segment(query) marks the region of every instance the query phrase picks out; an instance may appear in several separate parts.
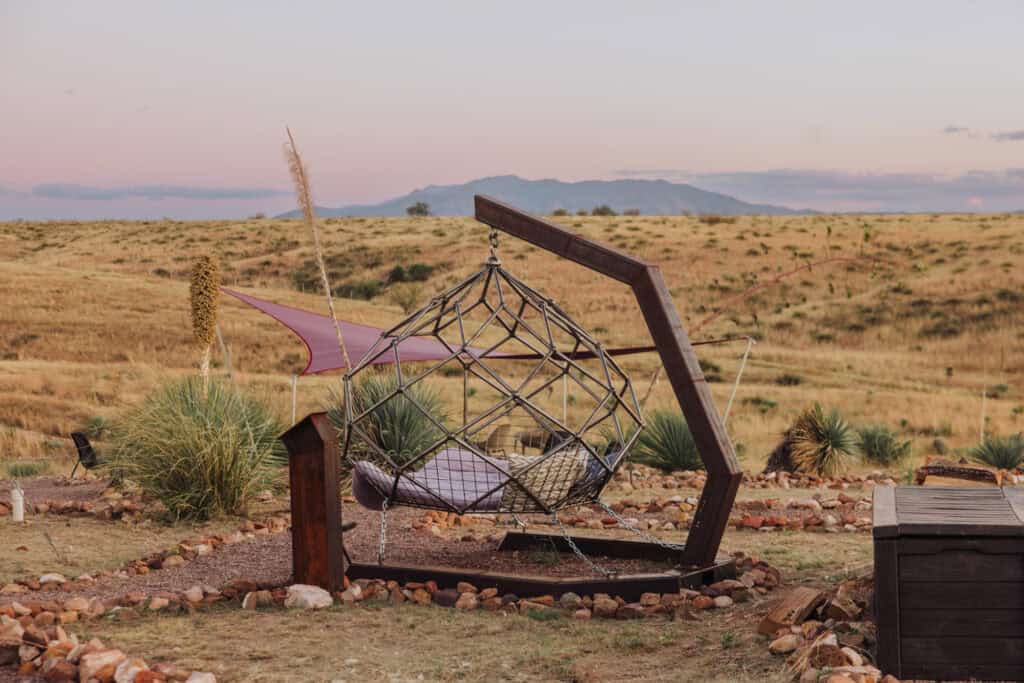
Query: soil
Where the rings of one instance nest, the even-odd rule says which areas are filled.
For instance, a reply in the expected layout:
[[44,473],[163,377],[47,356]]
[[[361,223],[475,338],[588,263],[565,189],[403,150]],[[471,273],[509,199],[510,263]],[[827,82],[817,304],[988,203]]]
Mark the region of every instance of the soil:
[[[593,576],[594,571],[575,555],[550,551],[498,551],[499,540],[490,540],[489,536],[499,535],[503,528],[485,525],[447,529],[442,537],[435,536],[426,529],[409,529],[412,522],[422,518],[422,511],[413,509],[395,509],[388,514],[388,538],[386,559],[401,564],[454,567],[505,573],[555,577],[578,576]],[[152,594],[181,592],[196,584],[219,587],[235,579],[245,578],[267,587],[286,585],[291,577],[291,533],[285,532],[259,536],[245,542],[222,546],[212,554],[196,558],[179,567],[158,570],[125,578],[104,578],[73,593],[108,600],[133,592]],[[379,514],[352,505],[345,508],[345,520],[357,522],[356,528],[345,535],[346,548],[354,561],[370,563],[377,561]],[[664,571],[669,568],[665,563],[638,560],[592,556],[600,566],[626,574]],[[41,601],[68,598],[72,593],[68,591],[39,592],[0,597],[0,604],[13,601]],[[472,534],[473,540],[459,540]]]

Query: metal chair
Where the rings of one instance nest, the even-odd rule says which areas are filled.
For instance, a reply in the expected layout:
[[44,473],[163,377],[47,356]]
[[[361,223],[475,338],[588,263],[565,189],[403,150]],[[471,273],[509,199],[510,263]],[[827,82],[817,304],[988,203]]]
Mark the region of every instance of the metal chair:
[[78,466],[81,465],[84,469],[89,470],[94,468],[99,464],[99,460],[89,440],[85,434],[81,432],[72,432],[70,435],[74,443],[77,450],[78,459],[71,473],[71,479],[75,476]]

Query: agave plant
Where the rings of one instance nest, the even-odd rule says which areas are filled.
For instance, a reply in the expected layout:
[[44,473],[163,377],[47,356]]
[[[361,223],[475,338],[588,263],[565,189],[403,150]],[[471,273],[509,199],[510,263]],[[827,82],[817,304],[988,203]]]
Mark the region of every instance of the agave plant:
[[678,412],[664,411],[655,411],[650,417],[647,425],[640,434],[633,449],[633,460],[657,468],[666,472],[705,469],[691,432],[682,414]]
[[[447,420],[441,395],[435,389],[421,381],[409,387],[402,393],[395,393],[398,386],[398,380],[395,374],[376,373],[365,376],[352,390],[352,412],[356,417],[373,408],[369,416],[359,423],[360,430],[371,444],[356,441],[351,447],[368,454],[383,450],[394,465],[401,466],[441,439],[443,432],[423,411],[442,424]],[[327,415],[340,432],[345,428],[344,394],[339,388],[332,389]],[[348,464],[342,463],[343,472]]]
[[972,448],[969,453],[974,461],[999,469],[1011,470],[1019,468],[1024,462],[1024,435],[1019,433],[1008,437],[989,436],[980,444]]
[[908,439],[901,441],[896,433],[884,425],[869,425],[858,428],[859,446],[861,453],[865,460],[885,466],[894,465],[898,463],[908,456],[911,450],[911,443]]

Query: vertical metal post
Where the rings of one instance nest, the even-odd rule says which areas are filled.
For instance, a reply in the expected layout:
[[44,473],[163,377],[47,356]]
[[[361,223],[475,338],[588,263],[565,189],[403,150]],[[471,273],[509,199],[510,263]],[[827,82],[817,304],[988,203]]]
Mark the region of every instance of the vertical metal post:
[[567,415],[567,408],[568,400],[567,402],[568,380],[568,371],[562,377],[562,387],[563,391],[562,402],[562,418],[563,424],[568,424]]

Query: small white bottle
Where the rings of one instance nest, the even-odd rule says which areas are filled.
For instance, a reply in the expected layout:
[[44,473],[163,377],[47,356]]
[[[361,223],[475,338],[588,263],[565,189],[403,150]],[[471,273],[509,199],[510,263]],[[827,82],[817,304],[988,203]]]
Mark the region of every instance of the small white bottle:
[[20,487],[16,485],[11,491],[12,513],[13,521],[17,523],[24,522],[24,498],[23,493]]

